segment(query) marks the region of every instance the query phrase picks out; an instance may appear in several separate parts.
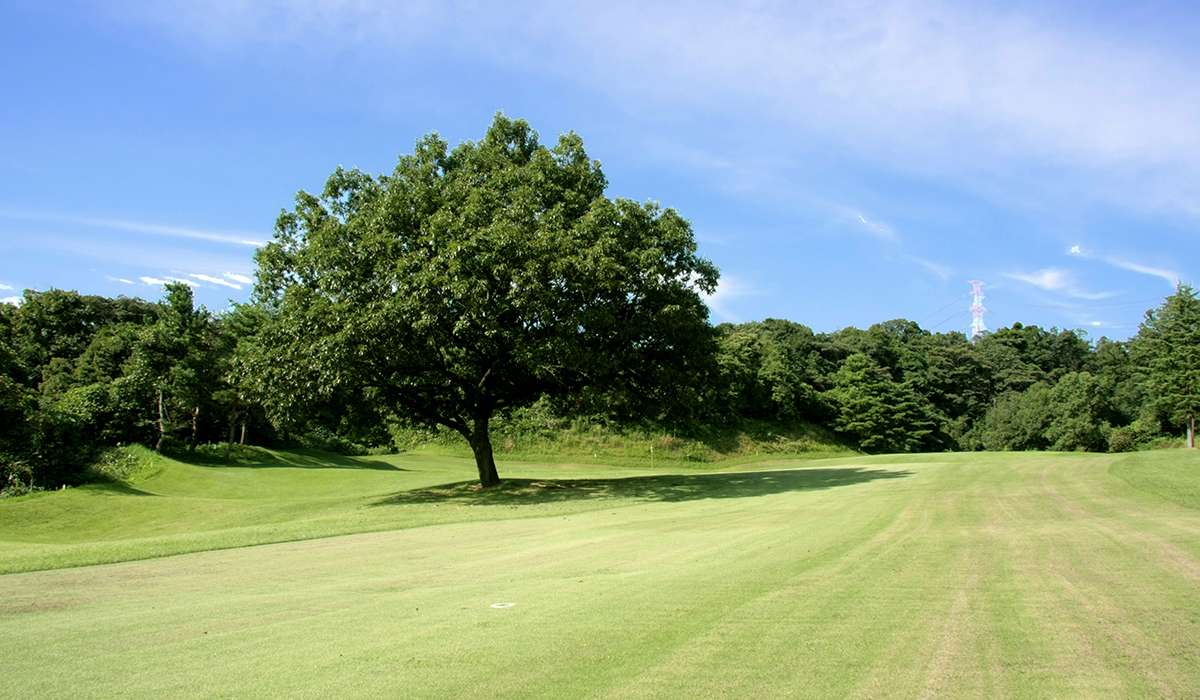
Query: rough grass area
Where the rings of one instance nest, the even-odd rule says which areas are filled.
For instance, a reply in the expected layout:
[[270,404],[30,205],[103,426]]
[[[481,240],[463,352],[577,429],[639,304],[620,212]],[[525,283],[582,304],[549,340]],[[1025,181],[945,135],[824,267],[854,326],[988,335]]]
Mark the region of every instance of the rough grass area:
[[[749,420],[722,428],[709,428],[704,435],[681,435],[648,428],[629,427],[584,419],[568,421],[531,411],[515,419],[497,419],[491,434],[497,461],[513,460],[538,462],[581,461],[585,463],[645,467],[697,464],[718,464],[723,467],[757,462],[767,458],[825,458],[855,454],[857,450],[824,427],[801,421],[785,424]],[[402,451],[467,457],[472,454],[463,437],[448,429],[438,431],[402,430],[395,435],[395,446]]]
[[268,452],[239,466],[167,463],[135,486],[93,486],[0,502],[0,550],[11,568],[29,568],[54,550],[87,547],[106,556],[146,537],[172,543],[203,536],[216,547],[232,532],[362,527],[375,532],[91,566],[0,575],[0,638],[6,639],[0,697],[345,697],[748,698],[845,697],[1188,698],[1200,685],[1200,512],[1189,496],[1200,483],[1200,459],[1194,451],[1118,454],[989,454],[880,457],[763,464],[735,472],[661,472],[582,465],[510,464],[501,469],[510,482],[498,490],[473,490],[470,461],[417,455],[359,459]]

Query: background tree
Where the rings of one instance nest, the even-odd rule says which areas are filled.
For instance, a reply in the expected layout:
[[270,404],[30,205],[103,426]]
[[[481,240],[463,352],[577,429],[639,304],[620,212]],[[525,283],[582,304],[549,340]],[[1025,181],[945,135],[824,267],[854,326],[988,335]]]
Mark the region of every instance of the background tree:
[[990,405],[993,393],[992,367],[961,332],[935,335],[921,346],[926,370],[914,378],[917,391],[926,398],[936,412],[935,420],[940,423],[941,446],[949,448],[972,449],[971,432],[977,422],[982,420]]
[[820,342],[809,327],[785,320],[768,319],[739,325],[721,324],[718,328],[717,362],[720,374],[719,400],[728,408],[729,416],[782,421],[798,419],[817,422],[831,418],[833,411],[820,391],[832,387],[832,382],[826,386],[821,371]]
[[133,352],[126,364],[125,373],[136,385],[153,387],[152,410],[157,430],[156,450],[161,450],[168,437],[181,429],[187,432],[189,449],[194,449],[199,437],[201,415],[215,404],[214,394],[220,390],[222,346],[211,316],[203,306],[196,308],[191,288],[184,283],[171,283],[164,286],[166,294],[155,323],[144,328]]
[[235,440],[240,444],[245,442],[247,426],[251,421],[257,409],[256,394],[252,371],[256,359],[262,351],[258,339],[263,327],[268,320],[268,314],[262,307],[251,304],[234,304],[231,309],[220,317],[219,345],[221,350],[219,372],[221,384],[212,396],[225,413],[227,430],[225,456],[228,458]]
[[1045,434],[1053,419],[1051,403],[1052,387],[1045,382],[1037,382],[1023,391],[1009,391],[1002,394],[987,412],[983,421],[977,427],[980,446],[989,451],[1004,451],[1041,450],[1050,446]]
[[672,209],[603,196],[607,181],[575,133],[561,135],[554,149],[543,147],[527,122],[497,115],[482,141],[462,143],[452,150],[434,133],[418,141],[414,154],[403,156],[390,176],[337,169],[319,197],[300,191],[293,211],[280,214],[274,240],[257,252],[257,296],[273,314],[262,334],[259,376],[278,420],[294,420],[312,403],[340,392],[383,404],[411,423],[446,426],[462,434],[473,449],[482,486],[499,484],[488,431],[494,411],[530,403],[544,393],[578,395],[583,401],[600,392],[613,407],[664,413],[699,400],[698,374],[712,358],[712,332],[699,291],[713,292],[719,274],[710,262],[698,256],[690,225]]
[[1045,434],[1050,449],[1060,451],[1104,451],[1108,445],[1108,435],[1113,415],[1111,407],[1112,384],[1087,372],[1070,372],[1059,379],[1051,391],[1049,400],[1052,417]]
[[1147,312],[1140,329],[1136,345],[1138,360],[1148,370],[1151,400],[1171,422],[1186,426],[1188,448],[1195,447],[1195,416],[1200,407],[1200,302],[1191,286],[1180,283],[1174,294],[1166,298],[1158,308]]
[[1035,383],[1044,381],[1052,385],[1069,372],[1091,371],[1094,364],[1092,349],[1083,332],[1074,330],[1044,329],[1038,326],[1015,323],[1009,328],[1002,328],[981,338],[976,344],[977,349],[992,367],[996,392],[1001,394],[1007,391],[1024,391]]
[[864,450],[872,452],[914,452],[928,446],[927,442],[933,427],[929,414],[911,385],[896,382],[870,357],[861,353],[850,356],[837,372],[835,388],[830,392],[839,410],[835,423],[837,430],[857,440]]

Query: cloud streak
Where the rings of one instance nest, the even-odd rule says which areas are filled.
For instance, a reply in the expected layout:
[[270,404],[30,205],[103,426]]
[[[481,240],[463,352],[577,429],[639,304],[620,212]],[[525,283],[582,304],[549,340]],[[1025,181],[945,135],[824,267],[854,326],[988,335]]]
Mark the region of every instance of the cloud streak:
[[1161,278],[1174,288],[1180,277],[1178,273],[1173,271],[1141,265],[1130,261],[1117,259],[1117,258],[1105,257],[1105,262],[1116,267],[1147,275],[1154,276]]
[[115,219],[88,217],[66,214],[27,212],[0,208],[0,217],[9,219],[29,221],[43,221],[109,229],[136,233],[211,241],[237,245],[261,246],[262,242],[250,239],[254,234],[206,230]]
[[213,277],[208,275],[193,273],[189,273],[189,276],[196,279],[214,284],[221,285],[239,290],[243,288],[241,285],[219,278]]
[[[494,6],[468,1],[390,3],[382,0],[163,0],[122,6],[123,19],[166,29],[184,41],[222,49],[360,53],[397,60],[450,38],[484,61],[573,79],[629,104],[700,107],[757,127],[766,119],[908,170],[936,169],[1004,176],[1015,164],[1033,162],[1090,173],[1095,181],[1079,185],[1147,208],[1168,207],[1200,213],[1200,120],[1198,68],[1148,39],[1093,22],[1083,9],[1067,21],[1003,5],[949,3],[941,0],[776,3],[697,1],[686,5],[622,0],[590,4],[540,1]],[[1067,176],[1058,181],[1066,186],[1083,180]]]
[[182,283],[194,288],[202,287],[201,284],[193,280],[184,278],[174,277],[163,279],[147,276],[143,276],[138,278],[147,285],[154,286],[160,286],[175,282]]
[[1172,288],[1176,286],[1181,276],[1178,272],[1171,270],[1144,265],[1125,259],[1110,255],[1097,256],[1076,245],[1068,251],[1070,255],[1087,259],[1096,259],[1114,267],[1150,276],[1159,277],[1168,283]]
[[712,295],[701,293],[702,298],[716,316],[726,321],[736,322],[738,319],[730,307],[730,302],[735,299],[752,295],[757,292],[752,286],[733,276],[726,274],[721,277],[717,288]]
[[874,236],[883,240],[892,241],[896,240],[897,236],[893,228],[885,222],[870,220],[860,213],[856,217],[869,233]]
[[941,280],[946,282],[949,278],[952,270],[946,266],[912,255],[904,255],[905,258],[937,276]]
[[1042,269],[1032,273],[1005,273],[1009,278],[1025,282],[1036,287],[1047,291],[1062,292],[1076,298],[1091,300],[1096,300],[1110,297],[1115,294],[1111,292],[1094,293],[1085,291],[1078,286],[1072,273],[1068,271],[1052,267]]

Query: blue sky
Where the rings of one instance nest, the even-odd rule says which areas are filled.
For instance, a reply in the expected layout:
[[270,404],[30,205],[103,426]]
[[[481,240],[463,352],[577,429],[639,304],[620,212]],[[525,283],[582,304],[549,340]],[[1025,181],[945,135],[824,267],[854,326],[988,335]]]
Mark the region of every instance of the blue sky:
[[1022,323],[1085,329],[1095,337],[1127,338],[1179,278],[1191,284],[1200,270],[1200,58],[1195,46],[1200,14],[1183,3],[751,2],[386,2],[371,0],[164,0],[48,3],[9,0],[0,10],[0,299],[51,287],[158,299],[163,280],[187,279],[211,310],[249,296],[254,245],[270,238],[274,219],[300,189],[317,190],[337,165],[386,173],[421,134],[436,130],[452,143],[481,136],[497,110],[529,121],[547,144],[568,129],[580,133],[610,180],[609,196],[659,200],[691,220],[701,251],[722,269],[722,286],[710,301],[714,322],[787,318],[823,331],[905,317],[937,331],[964,330],[970,325],[968,280],[984,280],[990,328]]

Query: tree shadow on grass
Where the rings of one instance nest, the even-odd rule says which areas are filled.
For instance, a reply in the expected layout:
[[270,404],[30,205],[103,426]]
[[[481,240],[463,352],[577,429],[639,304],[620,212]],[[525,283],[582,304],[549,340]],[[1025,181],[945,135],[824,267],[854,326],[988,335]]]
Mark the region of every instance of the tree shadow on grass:
[[853,467],[711,474],[646,476],[605,479],[560,479],[544,480],[510,479],[491,489],[479,489],[477,482],[458,482],[394,494],[371,504],[376,506],[418,504],[501,505],[529,505],[582,500],[627,499],[661,502],[689,501],[714,498],[743,498],[799,491],[819,490],[868,482],[880,479],[894,479],[910,476],[912,472]]
[[224,458],[223,445],[216,454],[198,449],[194,452],[183,451],[171,452],[167,456],[177,461],[197,466],[260,468],[352,469],[361,469],[391,471],[409,471],[374,457],[353,457],[307,448],[275,452],[259,448],[241,446],[231,451],[230,458]]
[[150,497],[160,497],[160,495],[142,490],[131,486],[121,481],[97,481],[86,485],[85,487],[95,493],[107,493],[125,496]]

